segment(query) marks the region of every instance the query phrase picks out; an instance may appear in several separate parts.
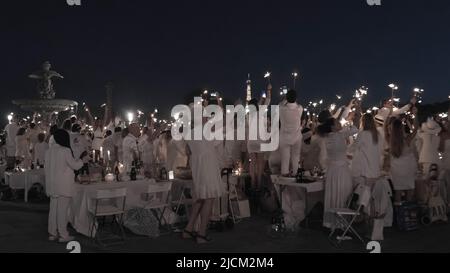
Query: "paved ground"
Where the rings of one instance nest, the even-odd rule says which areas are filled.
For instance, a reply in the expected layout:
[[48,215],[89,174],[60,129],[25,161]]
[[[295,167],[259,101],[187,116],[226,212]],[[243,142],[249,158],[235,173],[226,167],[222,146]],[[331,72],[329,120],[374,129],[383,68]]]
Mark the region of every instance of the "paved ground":
[[[327,232],[319,228],[302,229],[298,234],[290,234],[282,238],[275,239],[268,236],[267,231],[270,221],[270,217],[260,215],[246,220],[237,224],[233,230],[222,232],[211,232],[214,241],[206,245],[200,246],[189,240],[181,240],[178,234],[174,233],[153,239],[128,234],[126,243],[119,246],[110,247],[106,249],[100,249],[92,245],[87,238],[81,235],[76,235],[76,239],[81,243],[83,252],[114,252],[153,253],[160,252],[164,253],[173,252],[179,253],[204,252],[220,253],[225,252],[239,252],[243,253],[252,252],[260,253],[271,252],[293,253],[316,252],[368,252],[362,244],[355,241],[345,243],[340,250],[333,247],[327,239]],[[47,222],[48,204],[25,204],[21,202],[0,202],[0,252],[68,252],[65,245],[47,241]],[[407,233],[400,232],[393,228],[385,229],[385,240],[382,244],[382,252],[450,252],[450,225],[440,224]]]

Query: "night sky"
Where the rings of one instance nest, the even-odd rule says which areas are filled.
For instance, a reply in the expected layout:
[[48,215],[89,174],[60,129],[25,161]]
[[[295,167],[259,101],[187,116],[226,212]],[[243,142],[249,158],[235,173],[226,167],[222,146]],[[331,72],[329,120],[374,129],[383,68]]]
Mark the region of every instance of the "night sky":
[[[247,74],[251,72],[254,92],[259,95],[265,86],[264,71],[272,71],[274,90],[284,84],[292,85],[291,73],[295,70],[302,76],[298,82],[299,102],[306,105],[308,101],[319,98],[332,99],[339,93],[349,100],[355,89],[362,85],[369,87],[369,95],[366,102],[373,104],[390,95],[388,84],[395,81],[400,87],[400,95],[405,102],[415,85],[425,89],[424,102],[446,101],[450,92],[450,0],[382,0],[382,7],[367,6],[366,0],[252,1],[184,1],[82,0],[82,7],[69,7],[65,0],[49,1],[14,0],[2,1],[0,9],[1,58],[0,75],[1,93],[0,112],[2,116],[17,109],[10,103],[12,99],[36,97],[35,82],[26,76],[37,69],[48,59],[56,70],[66,77],[55,83],[58,98],[65,98],[87,103],[97,110],[104,101],[104,84],[111,80],[115,86],[114,106],[117,112],[122,113],[129,109],[153,110],[155,106],[168,113],[173,105],[184,102],[185,98],[196,90],[207,89],[217,90],[229,98],[244,97]],[[275,91],[275,99],[280,98]]]

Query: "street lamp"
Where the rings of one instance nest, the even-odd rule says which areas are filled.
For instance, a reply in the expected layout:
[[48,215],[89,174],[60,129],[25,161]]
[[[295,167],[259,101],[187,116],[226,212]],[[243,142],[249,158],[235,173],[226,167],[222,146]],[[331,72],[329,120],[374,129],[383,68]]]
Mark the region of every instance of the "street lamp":
[[388,85],[392,92],[391,95],[391,99],[395,98],[394,97],[394,93],[397,89],[398,91],[398,87],[399,88],[396,84],[392,83]]
[[134,118],[134,113],[132,112],[128,112],[127,114],[127,118],[130,124],[133,122]]
[[268,82],[270,85],[271,81],[271,73],[270,72],[266,72],[264,76],[264,78],[268,79]]

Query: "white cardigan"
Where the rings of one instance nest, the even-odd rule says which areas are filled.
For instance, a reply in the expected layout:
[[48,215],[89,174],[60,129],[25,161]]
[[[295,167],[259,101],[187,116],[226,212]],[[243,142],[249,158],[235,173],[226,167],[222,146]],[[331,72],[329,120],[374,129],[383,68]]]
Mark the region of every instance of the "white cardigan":
[[74,196],[74,191],[75,181],[74,170],[79,170],[83,165],[83,161],[79,159],[74,158],[69,148],[63,147],[56,143],[50,147],[46,154],[45,166],[46,188],[47,195],[55,197],[59,196],[70,197]]
[[352,165],[352,173],[353,177],[379,178],[381,174],[384,144],[382,135],[378,132],[378,143],[374,143],[371,131],[360,131],[354,143],[350,146],[349,151],[353,154]]

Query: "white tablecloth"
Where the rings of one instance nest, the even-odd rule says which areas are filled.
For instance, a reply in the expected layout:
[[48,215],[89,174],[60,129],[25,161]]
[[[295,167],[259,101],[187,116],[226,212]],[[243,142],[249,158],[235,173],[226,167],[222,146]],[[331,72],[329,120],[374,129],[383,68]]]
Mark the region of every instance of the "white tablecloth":
[[5,184],[9,186],[13,190],[21,189],[25,189],[25,202],[28,202],[28,192],[34,183],[38,183],[42,185],[45,189],[45,169],[36,169],[34,170],[29,170],[21,173],[9,172],[5,172]]
[[280,177],[276,175],[272,175],[271,178],[277,192],[279,199],[281,186],[283,187],[282,196],[282,209],[284,213],[284,219],[288,229],[294,229],[298,228],[298,224],[303,221],[315,205],[319,202],[323,202],[324,183],[323,179],[313,183],[296,183],[296,178],[288,178]]
[[142,194],[147,191],[148,186],[153,182],[149,180],[143,180],[139,181],[118,182],[106,183],[97,183],[88,185],[76,184],[76,193],[73,199],[69,218],[72,225],[78,232],[89,237],[89,229],[93,222],[93,217],[88,208],[92,206],[92,197],[96,192],[98,190],[104,189],[125,188],[127,189],[126,204],[126,210],[143,205]]

